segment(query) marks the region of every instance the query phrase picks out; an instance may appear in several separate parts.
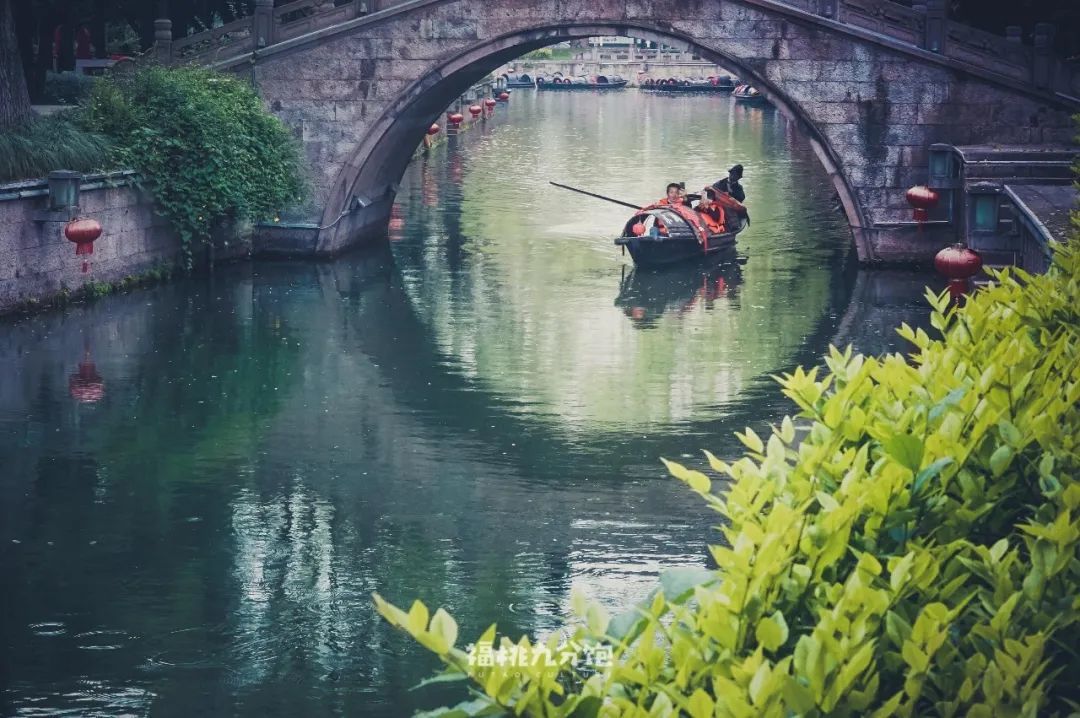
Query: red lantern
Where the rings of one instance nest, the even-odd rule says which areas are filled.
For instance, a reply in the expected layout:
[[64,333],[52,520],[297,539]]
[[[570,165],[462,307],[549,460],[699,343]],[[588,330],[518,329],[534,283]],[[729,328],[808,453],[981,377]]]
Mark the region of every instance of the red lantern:
[[89,358],[89,353],[82,363],[80,362],[78,372],[71,375],[69,379],[69,392],[72,398],[81,403],[93,403],[101,400],[104,395],[104,382],[97,372],[94,364]]
[[448,121],[451,126],[455,126],[460,124],[464,118],[460,113],[454,112],[448,112],[447,117]]
[[[93,253],[93,243],[102,233],[102,225],[94,218],[79,218],[71,221],[65,226],[64,232],[67,239],[76,244],[76,255],[88,255]],[[81,272],[86,273],[89,269],[89,261],[84,259]]]
[[910,188],[906,193],[906,198],[908,202],[914,209],[914,219],[920,223],[927,221],[929,210],[936,206],[939,200],[939,196],[937,192],[925,186],[920,185]]
[[482,113],[483,109],[481,106],[473,104],[468,109],[471,115],[475,118],[479,116]]
[[80,218],[70,221],[65,227],[65,235],[68,240],[76,244],[76,255],[93,254],[93,242],[101,236],[102,226],[96,219],[88,218]]
[[981,257],[975,252],[961,243],[957,243],[939,251],[935,257],[934,263],[936,269],[940,274],[949,279],[949,290],[954,300],[958,303],[967,290],[969,279],[981,270],[983,263]]
[[437,123],[433,123],[427,130],[427,136],[434,136],[440,132],[440,127]]
[[488,99],[485,99],[484,104],[488,109],[493,108],[497,104],[495,99],[490,98],[486,98]]
[[506,91],[502,92],[498,95],[498,100],[505,102],[509,100],[510,95]]

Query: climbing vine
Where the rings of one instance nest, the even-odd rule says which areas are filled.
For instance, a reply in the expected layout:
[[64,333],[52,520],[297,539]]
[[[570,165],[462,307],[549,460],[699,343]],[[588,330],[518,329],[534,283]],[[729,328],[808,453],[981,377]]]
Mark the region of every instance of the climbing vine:
[[131,77],[98,81],[81,113],[82,124],[113,139],[113,164],[136,168],[158,207],[179,233],[189,267],[195,247],[209,242],[214,229],[229,220],[261,220],[300,200],[304,190],[298,145],[285,126],[265,109],[252,87],[238,78],[203,69],[148,67]]

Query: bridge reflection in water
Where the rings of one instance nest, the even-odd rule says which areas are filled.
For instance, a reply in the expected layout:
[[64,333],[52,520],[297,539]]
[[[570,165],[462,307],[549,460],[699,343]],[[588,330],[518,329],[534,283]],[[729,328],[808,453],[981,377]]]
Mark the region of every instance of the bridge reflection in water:
[[[462,637],[477,636],[492,619],[510,633],[541,634],[559,627],[574,585],[614,608],[641,597],[663,567],[702,563],[713,517],[658,466],[659,455],[695,462],[700,447],[730,456],[739,450],[730,432],[774,420],[789,408],[767,376],[816,359],[834,339],[874,352],[900,346],[890,327],[921,316],[922,275],[851,272],[846,228],[816,189],[825,184],[782,120],[768,114],[709,133],[723,103],[620,106],[571,95],[545,100],[515,95],[522,116],[448,157],[434,154],[411,169],[390,250],[321,264],[258,263],[0,326],[0,458],[0,565],[4,578],[3,713],[314,715],[400,716],[449,696],[406,690],[431,672],[434,663],[374,617],[368,592],[444,605],[459,618]],[[745,234],[745,265],[691,267],[655,277],[632,274],[609,240],[624,212],[566,201],[543,183],[562,176],[633,199],[668,178],[640,178],[666,156],[694,182],[713,175],[686,137],[711,142],[745,163],[758,226]],[[73,400],[68,385],[89,347],[105,392],[93,403]],[[630,110],[652,133],[620,127]],[[595,161],[602,149],[614,172]]]

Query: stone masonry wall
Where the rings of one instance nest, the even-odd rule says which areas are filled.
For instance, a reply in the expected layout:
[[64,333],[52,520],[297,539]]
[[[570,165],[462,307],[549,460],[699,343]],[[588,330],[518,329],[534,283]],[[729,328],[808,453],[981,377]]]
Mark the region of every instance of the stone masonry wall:
[[[28,301],[44,301],[66,290],[75,291],[89,281],[110,282],[141,273],[161,264],[174,264],[180,257],[180,241],[165,219],[154,213],[153,204],[145,193],[131,186],[125,185],[111,188],[87,189],[81,192],[79,216],[95,218],[103,225],[103,233],[95,243],[93,255],[75,256],[75,246],[63,234],[65,223],[60,221],[43,222],[35,220],[35,214],[46,208],[47,196],[0,200],[0,314]],[[83,257],[91,261],[91,270],[84,275],[81,271]]]

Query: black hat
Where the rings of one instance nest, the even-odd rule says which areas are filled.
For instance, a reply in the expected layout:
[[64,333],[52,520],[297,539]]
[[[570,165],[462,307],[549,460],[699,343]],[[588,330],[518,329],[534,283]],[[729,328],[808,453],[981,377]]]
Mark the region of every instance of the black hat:
[[737,164],[730,168],[729,173],[736,175],[736,177],[741,178],[743,175],[743,167],[741,164]]

